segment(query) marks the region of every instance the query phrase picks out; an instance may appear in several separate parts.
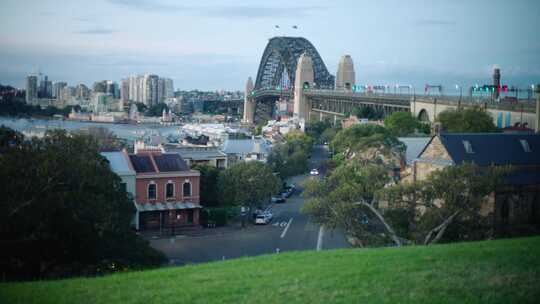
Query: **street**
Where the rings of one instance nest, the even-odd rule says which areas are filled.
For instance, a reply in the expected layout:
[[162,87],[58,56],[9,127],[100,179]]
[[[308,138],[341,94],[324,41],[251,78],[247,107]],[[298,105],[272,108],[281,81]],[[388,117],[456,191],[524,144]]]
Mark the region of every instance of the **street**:
[[[288,182],[297,185],[297,191],[282,204],[273,204],[271,208],[274,218],[270,224],[256,226],[249,223],[246,228],[232,227],[225,227],[213,229],[204,229],[200,235],[194,236],[178,236],[170,238],[154,239],[150,241],[153,247],[165,253],[172,263],[180,265],[182,264],[197,263],[241,257],[301,250],[320,250],[350,247],[343,234],[337,231],[327,231],[323,228],[310,222],[308,215],[299,212],[305,200],[301,195],[301,182],[308,178],[314,178],[307,175],[292,177]],[[315,146],[310,162],[311,168],[316,168],[321,160],[327,158],[327,150],[322,146]]]

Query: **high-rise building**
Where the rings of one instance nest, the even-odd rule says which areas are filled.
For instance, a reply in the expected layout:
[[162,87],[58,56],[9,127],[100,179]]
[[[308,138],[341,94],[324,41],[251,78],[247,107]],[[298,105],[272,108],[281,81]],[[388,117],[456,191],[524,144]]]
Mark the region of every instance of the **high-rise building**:
[[55,82],[53,85],[52,97],[58,99],[60,98],[60,93],[62,89],[63,88],[67,86],[67,83],[65,82]]
[[77,99],[89,99],[90,95],[90,90],[87,86],[83,84],[78,84],[75,90],[75,95]]
[[126,105],[128,102],[130,98],[130,81],[131,77],[128,79],[122,79],[120,82],[120,98],[122,102]]
[[120,93],[118,84],[117,83],[112,81],[113,80],[108,80],[103,82],[105,82],[105,89],[106,87],[105,93],[113,96],[113,98],[119,98]]
[[68,86],[66,86],[62,88],[59,93],[59,97],[56,98],[64,102],[71,102],[73,97],[77,96],[76,95],[76,88]]
[[92,91],[95,93],[106,93],[107,89],[107,82],[105,81],[101,81],[97,82],[94,82],[93,86],[92,87]]
[[38,97],[38,80],[37,76],[29,75],[26,79],[26,103],[31,103],[37,99]]
[[173,80],[169,78],[165,78],[165,82],[164,91],[165,99],[169,98],[174,97],[174,89]]
[[157,95],[158,102],[163,102],[165,99],[165,79],[163,78],[159,78],[158,81],[158,86]]
[[144,76],[143,95],[143,103],[149,107],[150,107],[158,103],[158,82],[159,78],[157,75],[151,74],[147,74]]
[[38,93],[38,97],[41,98],[48,98],[52,97],[52,82],[48,80],[48,76],[44,75],[43,79],[40,80]]

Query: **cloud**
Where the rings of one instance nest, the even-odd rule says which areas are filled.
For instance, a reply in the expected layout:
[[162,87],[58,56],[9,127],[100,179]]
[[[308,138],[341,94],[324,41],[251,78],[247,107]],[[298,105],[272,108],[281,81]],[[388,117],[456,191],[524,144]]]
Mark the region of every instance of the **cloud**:
[[453,26],[457,24],[455,21],[448,20],[434,19],[420,19],[415,22],[415,25],[419,26],[430,27],[436,27]]
[[179,6],[170,5],[162,3],[158,1],[138,0],[109,0],[109,2],[115,5],[127,7],[135,9],[143,10],[148,11],[175,11],[183,9]]
[[158,1],[140,0],[108,0],[112,4],[138,10],[160,12],[176,12],[180,11],[193,14],[210,17],[225,18],[265,18],[296,17],[306,15],[314,11],[324,9],[324,7],[314,6],[271,7],[265,6],[215,6],[209,7],[187,6],[180,6],[167,4]]
[[76,31],[72,32],[76,34],[93,35],[107,35],[115,33],[116,31],[111,29],[99,28],[93,28],[95,29],[90,29],[84,30]]
[[85,17],[74,17],[72,18],[74,21],[83,22],[88,22],[92,21],[92,19]]

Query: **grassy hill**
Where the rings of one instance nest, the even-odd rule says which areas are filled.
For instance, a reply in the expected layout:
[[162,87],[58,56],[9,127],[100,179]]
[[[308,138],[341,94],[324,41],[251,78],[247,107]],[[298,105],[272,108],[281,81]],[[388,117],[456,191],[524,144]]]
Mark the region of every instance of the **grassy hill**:
[[538,303],[540,299],[540,237],[526,238],[422,247],[345,250],[286,253],[176,268],[118,274],[97,278],[86,278],[41,282],[0,284],[0,303],[399,303]]

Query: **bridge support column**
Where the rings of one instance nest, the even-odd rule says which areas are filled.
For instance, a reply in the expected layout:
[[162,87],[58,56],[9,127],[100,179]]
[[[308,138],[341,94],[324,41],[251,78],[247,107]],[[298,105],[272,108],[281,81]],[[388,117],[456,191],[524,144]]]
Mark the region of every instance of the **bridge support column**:
[[246,84],[244,103],[243,123],[250,124],[254,124],[255,106],[255,102],[252,96],[251,95],[253,91],[253,83],[251,77],[249,77]]
[[305,121],[309,120],[309,113],[311,108],[309,104],[309,101],[304,94],[304,89],[308,89],[313,86],[314,78],[314,73],[313,64],[311,58],[305,53],[300,56],[298,60],[295,78],[294,91],[294,116]]

